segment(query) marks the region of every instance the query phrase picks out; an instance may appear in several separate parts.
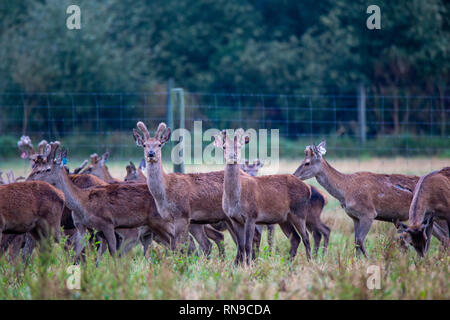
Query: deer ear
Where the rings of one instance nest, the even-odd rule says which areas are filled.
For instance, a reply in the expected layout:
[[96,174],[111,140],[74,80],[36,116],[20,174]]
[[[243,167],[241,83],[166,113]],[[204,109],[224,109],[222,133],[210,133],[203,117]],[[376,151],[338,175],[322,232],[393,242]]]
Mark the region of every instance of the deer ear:
[[317,147],[316,147],[318,151],[320,154],[321,155],[325,155],[326,151],[326,141],[324,140],[322,141],[321,141]]
[[164,132],[161,136],[159,140],[163,146],[167,141],[169,141],[171,134],[171,130],[170,128],[166,128],[166,130]]
[[77,174],[82,171],[85,166],[87,165],[88,161],[89,160],[84,160],[81,165],[77,168],[75,169],[73,173],[76,174]]
[[433,216],[430,216],[426,218],[421,226],[421,230],[423,233],[424,240],[427,241],[429,236],[431,236],[431,233],[433,225]]
[[108,158],[110,153],[108,152],[110,151],[106,151],[102,156],[100,161],[100,165],[103,166],[104,166]]
[[219,148],[223,147],[223,142],[224,140],[223,133],[221,133],[214,136],[215,141],[214,139],[214,146]]
[[109,151],[107,151],[102,155],[102,159],[105,161],[107,161],[108,158],[110,154]]
[[133,129],[133,137],[137,146],[144,147],[144,141],[142,137],[137,131],[136,129]]
[[254,164],[255,164],[255,167],[258,168],[258,169],[263,167],[264,165],[264,163],[258,159],[257,159]]
[[90,159],[91,165],[93,165],[97,163],[98,161],[98,155],[95,153],[90,155]]
[[130,168],[135,171],[136,171],[136,168],[133,162],[131,160],[130,163]]
[[142,159],[139,164],[139,169],[141,170],[145,168],[146,166],[146,164],[145,159]]

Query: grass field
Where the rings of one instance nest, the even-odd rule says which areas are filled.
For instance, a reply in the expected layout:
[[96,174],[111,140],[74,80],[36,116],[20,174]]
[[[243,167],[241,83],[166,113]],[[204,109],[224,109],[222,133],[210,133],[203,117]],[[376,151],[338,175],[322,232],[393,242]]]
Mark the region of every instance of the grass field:
[[[210,258],[194,255],[190,256],[176,255],[155,244],[145,259],[139,246],[126,256],[114,259],[105,254],[96,265],[94,252],[88,249],[86,262],[81,265],[81,290],[69,290],[66,285],[68,277],[67,268],[72,265],[72,254],[63,250],[63,244],[42,246],[34,255],[26,266],[19,262],[9,262],[6,257],[0,258],[0,299],[450,299],[448,266],[450,261],[448,253],[442,252],[437,240],[433,239],[430,251],[425,259],[419,259],[412,249],[405,252],[400,250],[395,240],[396,232],[392,224],[375,222],[366,240],[369,260],[354,257],[353,232],[353,222],[330,195],[328,204],[325,208],[321,218],[332,230],[328,255],[315,257],[311,262],[307,262],[302,244],[294,261],[288,259],[289,242],[278,228],[275,235],[275,247],[272,253],[268,252],[266,232],[264,232],[260,255],[251,267],[236,267],[233,263],[236,248],[230,236],[226,234],[226,259],[221,262],[216,246]],[[344,172],[364,170],[376,172],[417,174],[421,175],[450,164],[450,159],[396,159],[347,160],[328,160],[332,165]],[[371,274],[367,272],[368,266],[380,266],[380,280],[381,288],[372,290],[367,287],[367,281]],[[13,168],[16,176],[28,174],[23,160],[0,163],[1,170]],[[125,174],[125,162],[108,162],[113,176],[122,178]],[[299,159],[281,162],[280,173],[292,173],[300,163]],[[186,171],[207,171],[222,168],[187,166]],[[263,167],[262,174],[273,173]],[[312,179],[307,182],[317,186],[317,182]],[[72,167],[77,166],[78,162],[73,161]]]

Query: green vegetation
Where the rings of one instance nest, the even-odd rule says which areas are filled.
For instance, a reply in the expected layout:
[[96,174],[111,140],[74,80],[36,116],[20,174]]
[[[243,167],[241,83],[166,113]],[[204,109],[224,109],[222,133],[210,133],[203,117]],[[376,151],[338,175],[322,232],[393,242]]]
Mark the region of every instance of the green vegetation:
[[[306,133],[327,134],[338,132],[353,136],[357,134],[356,100],[341,95],[355,95],[358,85],[364,82],[368,95],[368,140],[387,135],[427,135],[448,137],[448,107],[450,59],[447,48],[450,41],[450,2],[442,0],[422,0],[376,1],[381,9],[381,30],[366,29],[368,1],[324,0],[199,0],[194,2],[187,0],[134,0],[76,1],[81,9],[82,30],[67,30],[66,25],[68,0],[27,0],[17,2],[3,1],[0,5],[0,108],[0,134],[42,134],[47,139],[89,132],[127,130],[146,114],[153,122],[166,118],[166,98],[123,95],[103,96],[92,95],[99,92],[165,92],[168,80],[190,92],[240,92],[290,94],[341,94],[339,99],[316,96],[312,98],[273,96],[259,97],[190,95],[186,97],[187,127],[195,120],[209,121],[210,127],[225,128],[238,122],[246,127],[280,128],[280,135],[293,139]],[[36,95],[35,92],[88,92],[87,96],[53,95]],[[4,92],[19,92],[25,95],[3,95]],[[424,97],[407,99],[399,96]],[[332,111],[334,105],[338,108],[337,114]]]
[[[72,253],[63,250],[63,243],[48,246],[36,252],[26,266],[19,261],[10,262],[7,257],[0,258],[0,299],[251,299],[449,299],[450,274],[449,269],[450,257],[440,250],[440,243],[433,238],[428,256],[420,260],[412,248],[405,252],[400,250],[396,241],[397,234],[393,224],[375,221],[365,241],[370,260],[354,258],[353,225],[351,220],[344,212],[337,201],[328,194],[328,202],[322,214],[322,221],[332,229],[327,257],[319,256],[310,262],[306,261],[303,245],[299,246],[298,254],[294,261],[289,261],[289,242],[277,226],[275,234],[275,247],[271,255],[267,247],[267,232],[263,233],[260,255],[251,268],[234,267],[233,260],[236,252],[235,246],[229,234],[225,232],[226,260],[220,261],[215,245],[211,257],[175,255],[154,243],[145,259],[140,245],[124,257],[113,259],[106,253],[96,266],[93,249],[88,249],[86,262],[81,264],[81,290],[68,290],[66,286],[67,268],[72,265]],[[449,164],[447,159],[429,158],[420,159],[390,158],[329,160],[333,166],[344,172],[363,171],[401,173],[422,175]],[[368,276],[367,269],[371,265],[381,266],[381,290],[368,290],[366,284]],[[29,171],[26,161],[15,161],[2,162],[0,169],[13,168],[16,176],[22,175],[26,176]],[[109,161],[108,166],[113,177],[124,178],[126,161]],[[281,160],[279,173],[292,173],[301,162],[297,160]],[[224,166],[195,166],[187,165],[187,172],[220,170]],[[69,157],[69,165],[77,166],[81,161]],[[314,179],[305,181],[323,190]],[[267,167],[262,167],[262,174],[274,173]],[[167,171],[171,172],[171,163],[167,162],[163,165]]]
[[[210,258],[195,255],[189,256],[172,254],[161,247],[154,245],[145,259],[139,246],[126,256],[114,259],[106,253],[96,265],[96,255],[92,248],[88,250],[85,262],[81,264],[81,290],[69,290],[66,285],[69,275],[66,269],[72,265],[72,255],[63,250],[63,244],[45,247],[34,253],[32,259],[25,265],[20,262],[10,263],[6,257],[0,258],[0,299],[211,299],[449,299],[449,256],[439,252],[439,243],[434,239],[428,257],[418,260],[415,251],[401,252],[393,239],[395,233],[393,226],[376,223],[367,240],[370,260],[354,258],[352,230],[349,219],[345,218],[343,212],[331,212],[336,210],[332,204],[326,211],[326,221],[332,228],[328,255],[315,257],[312,262],[307,263],[302,244],[294,261],[288,259],[289,242],[278,228],[276,235],[275,255],[268,252],[265,232],[260,255],[251,268],[237,267],[232,264],[236,248],[230,237],[226,236],[226,259],[221,262],[215,246]],[[369,290],[366,285],[369,275],[366,269],[371,265],[381,266],[381,290]]]

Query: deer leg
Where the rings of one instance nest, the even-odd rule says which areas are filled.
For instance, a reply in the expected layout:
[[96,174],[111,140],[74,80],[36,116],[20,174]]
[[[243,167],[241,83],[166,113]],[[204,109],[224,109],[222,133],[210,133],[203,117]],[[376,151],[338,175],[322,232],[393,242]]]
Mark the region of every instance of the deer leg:
[[290,257],[292,260],[295,256],[297,252],[298,247],[301,241],[301,239],[297,232],[296,233],[295,227],[289,222],[287,221],[279,224],[283,232],[290,241],[291,246],[290,249]]
[[296,214],[290,214],[290,220],[293,224],[299,233],[302,239],[303,245],[305,246],[306,256],[308,260],[308,262],[311,258],[311,253],[309,238],[306,228],[306,222],[304,217]]
[[245,251],[246,261],[248,265],[250,265],[252,256],[253,244],[255,233],[255,226],[256,228],[255,221],[252,219],[247,219],[246,223],[245,224]]
[[174,234],[174,238],[171,246],[173,251],[176,251],[180,249],[182,253],[184,249],[179,246],[182,244],[188,245],[188,253],[192,253],[195,249],[195,244],[191,242],[190,243],[189,232],[189,223],[188,219],[182,218],[178,218],[173,221],[175,230]]
[[153,239],[153,234],[148,227],[140,227],[139,230],[139,237],[140,241],[143,246],[143,249],[144,257],[146,257],[146,253],[150,244],[152,243]]
[[5,252],[6,252],[8,244],[6,242],[4,236],[3,238],[3,233],[1,229],[0,230],[0,258],[4,253]]
[[261,241],[263,228],[262,226],[255,225],[255,229],[253,239],[252,260],[256,259],[257,255],[259,254]]
[[108,244],[108,248],[111,255],[112,256],[114,257],[115,256],[117,251],[116,248],[116,238],[113,226],[111,225],[106,225],[101,230]]
[[117,233],[123,238],[123,242],[121,246],[117,246],[120,251],[120,255],[124,255],[128,253],[137,243],[139,239],[139,232],[137,228],[132,228],[134,229],[116,229],[116,233]]
[[30,257],[33,251],[37,244],[35,239],[28,233],[26,233],[23,238],[24,246],[22,250],[22,259],[24,263],[28,257]]
[[274,235],[275,227],[277,225],[271,224],[273,225],[267,225],[268,233],[268,240],[269,252],[272,252],[274,239]]
[[238,264],[243,263],[244,259],[245,251],[245,225],[239,223],[235,221],[232,222],[233,226],[233,230],[236,237],[237,245],[237,254],[235,260],[235,264]]
[[441,246],[444,250],[448,247],[449,243],[449,233],[447,223],[447,221],[440,219],[436,219],[433,225],[433,229],[432,234],[441,242]]
[[189,232],[193,235],[195,239],[199,244],[201,249],[206,256],[210,255],[212,249],[212,245],[208,238],[206,233],[204,230],[203,225],[199,224],[190,224],[189,227]]
[[222,233],[209,225],[205,225],[204,227],[204,231],[205,231],[207,236],[215,242],[219,251],[219,255],[223,260],[225,257],[224,237]]
[[314,242],[314,255],[316,256],[318,255],[319,247],[320,249],[320,244],[322,236],[318,228],[315,228],[312,233]]
[[330,235],[331,231],[329,227],[322,223],[321,223],[320,227],[320,231],[322,234],[324,238],[323,249],[323,253],[324,257],[327,253],[327,251]]
[[357,219],[354,219],[355,225],[355,240],[356,248],[358,255],[362,253],[367,259],[367,254],[364,245],[364,241],[370,229],[373,222],[372,218],[365,217]]
[[76,227],[77,231],[74,236],[74,247],[75,257],[75,261],[78,261],[81,255],[81,253],[84,248],[84,244],[86,231],[86,227],[85,226],[81,224],[77,224]]

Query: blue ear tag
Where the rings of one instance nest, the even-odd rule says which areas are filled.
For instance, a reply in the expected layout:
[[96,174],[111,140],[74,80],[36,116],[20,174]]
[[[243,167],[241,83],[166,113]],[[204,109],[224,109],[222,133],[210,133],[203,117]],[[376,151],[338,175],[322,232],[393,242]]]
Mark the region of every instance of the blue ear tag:
[[67,158],[65,157],[63,157],[62,160],[63,165],[66,165],[67,163]]

